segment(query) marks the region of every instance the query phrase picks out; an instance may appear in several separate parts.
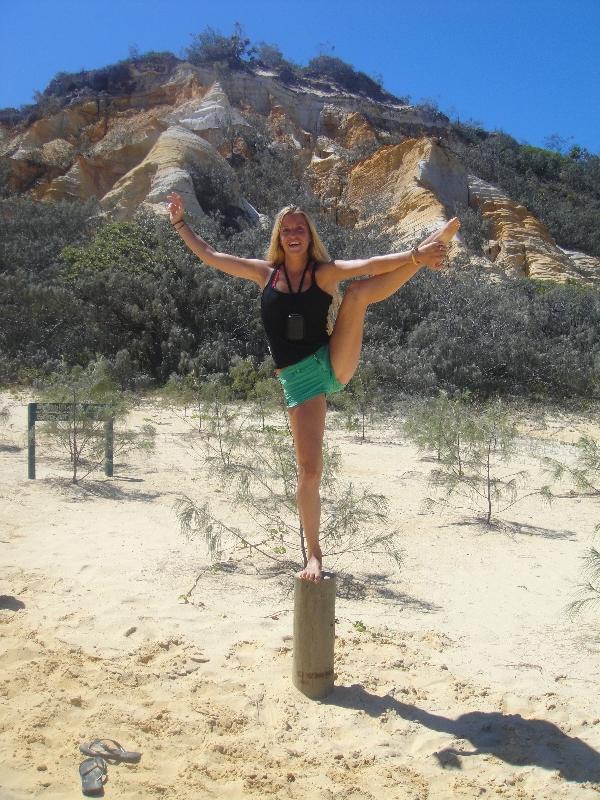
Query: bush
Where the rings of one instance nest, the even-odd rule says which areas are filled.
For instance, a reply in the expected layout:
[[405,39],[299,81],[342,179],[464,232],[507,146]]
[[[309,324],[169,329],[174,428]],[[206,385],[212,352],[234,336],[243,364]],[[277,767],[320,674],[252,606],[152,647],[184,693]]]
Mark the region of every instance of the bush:
[[600,229],[596,221],[600,216],[600,157],[576,146],[566,155],[554,151],[522,144],[503,132],[492,134],[464,125],[454,124],[450,144],[468,170],[500,188],[516,202],[525,206],[545,223],[560,246],[581,250],[592,255],[600,256]]
[[[302,524],[298,517],[296,498],[298,477],[293,440],[289,426],[282,429],[270,426],[257,430],[235,410],[216,402],[212,418],[208,419],[210,433],[204,439],[206,476],[215,480],[220,491],[226,486],[231,505],[244,510],[250,523],[248,535],[225,519],[215,516],[206,501],[199,502],[182,495],[173,506],[183,533],[190,538],[203,537],[212,558],[221,558],[225,547],[235,552],[244,546],[282,570],[288,570],[291,564],[307,566],[307,554]],[[324,489],[322,523],[319,537],[324,557],[341,564],[356,561],[356,555],[364,552],[387,556],[399,567],[402,562],[399,532],[390,526],[387,498],[366,488],[359,489],[340,480],[340,454],[325,444],[322,484]]]
[[201,33],[192,35],[192,44],[184,50],[187,60],[194,65],[201,66],[220,64],[225,65],[232,69],[242,69],[249,54],[250,40],[244,37],[240,24],[235,22],[233,34],[228,37],[222,35],[210,27],[206,27]]
[[254,59],[258,64],[267,68],[274,69],[280,68],[286,63],[280,48],[275,45],[268,44],[265,42],[260,42],[255,49]]
[[[115,94],[131,93],[135,87],[134,79],[128,61],[121,61],[96,70],[82,71],[74,73],[59,72],[42,92],[35,92],[35,98],[38,105],[46,103],[54,98],[58,100],[66,100],[70,95],[86,93],[97,94],[103,92]],[[65,104],[60,102],[59,108]]]
[[406,391],[428,394],[443,390],[450,392],[468,390],[481,397],[497,394],[535,394],[546,397],[593,396],[597,389],[600,348],[600,294],[596,291],[558,285],[540,294],[531,281],[503,281],[491,284],[478,273],[460,274],[422,273],[385,303],[375,305],[369,312],[364,343],[377,349],[384,341],[387,354],[384,381],[388,392]]
[[311,59],[303,72],[307,77],[329,78],[352,93],[363,94],[376,99],[383,99],[402,102],[401,98],[394,97],[382,89],[381,83],[375,80],[364,73],[356,70],[348,63],[337,57],[322,54]]
[[[432,509],[440,503],[447,505],[452,503],[460,509],[463,502],[490,526],[493,519],[530,495],[540,494],[547,498],[547,486],[531,491],[527,491],[528,475],[524,469],[515,473],[511,463],[518,438],[517,417],[510,406],[498,398],[481,406],[470,404],[465,397],[448,398],[443,395],[412,411],[404,430],[420,449],[437,451],[439,466],[432,471],[431,480],[435,488],[444,490],[445,498],[438,495],[427,499],[426,504]],[[519,494],[519,489],[525,489],[525,494]]]
[[235,230],[239,228],[237,219],[240,215],[237,193],[232,184],[232,174],[223,163],[212,162],[195,164],[189,167],[189,174],[192,181],[196,197],[203,211],[209,215],[221,215],[224,225]]
[[[246,162],[238,174],[241,193],[254,208],[265,214],[274,214],[284,206],[292,204],[305,205],[311,194],[305,182],[301,169],[292,151],[283,147],[265,147],[258,152],[254,160]],[[314,205],[316,201],[311,199],[310,204]]]
[[460,220],[461,225],[460,230],[461,237],[464,243],[470,251],[481,255],[484,254],[490,238],[491,226],[490,220],[485,218],[481,210],[463,206],[457,205],[454,208],[454,213]]
[[48,274],[58,263],[61,251],[68,244],[85,241],[98,225],[95,215],[99,207],[95,200],[79,203],[70,203],[62,200],[57,203],[40,203],[24,196],[0,200],[0,272],[11,273],[22,271],[29,274],[40,276]]

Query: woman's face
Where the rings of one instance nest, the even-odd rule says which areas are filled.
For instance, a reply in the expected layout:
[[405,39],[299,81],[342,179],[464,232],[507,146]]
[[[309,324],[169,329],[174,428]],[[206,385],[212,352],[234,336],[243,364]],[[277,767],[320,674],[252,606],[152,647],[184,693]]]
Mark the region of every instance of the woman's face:
[[310,231],[304,215],[300,213],[289,213],[284,216],[282,222],[280,230],[280,242],[285,254],[307,254],[311,241]]

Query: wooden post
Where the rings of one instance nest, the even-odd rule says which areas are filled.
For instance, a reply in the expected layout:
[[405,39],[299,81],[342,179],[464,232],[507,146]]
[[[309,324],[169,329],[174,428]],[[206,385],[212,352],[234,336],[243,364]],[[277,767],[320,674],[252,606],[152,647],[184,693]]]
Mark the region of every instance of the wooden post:
[[293,648],[293,682],[295,687],[306,696],[312,699],[321,699],[332,693],[334,685],[335,600],[336,586],[336,577],[329,573],[323,573],[323,578],[318,584],[295,577]]
[[36,479],[35,464],[35,427],[37,408],[37,403],[29,403],[28,406],[28,479]]
[[113,417],[108,418],[104,423],[105,439],[105,456],[104,467],[105,475],[109,477],[113,477]]

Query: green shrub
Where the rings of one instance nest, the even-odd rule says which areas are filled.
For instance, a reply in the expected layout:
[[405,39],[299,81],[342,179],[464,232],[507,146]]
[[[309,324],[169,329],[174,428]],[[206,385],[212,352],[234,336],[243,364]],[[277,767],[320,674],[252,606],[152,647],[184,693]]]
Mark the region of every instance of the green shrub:
[[98,208],[96,200],[78,203],[62,201],[55,203],[39,203],[27,197],[11,197],[10,199],[0,200],[0,272],[15,273],[22,271],[32,275],[43,276],[49,274],[58,264],[61,252],[64,247],[75,242],[84,242],[98,226],[96,215]]
[[265,42],[260,42],[255,49],[254,60],[260,65],[272,69],[276,69],[282,67],[286,62],[279,47]]
[[328,78],[353,93],[362,94],[378,99],[384,99],[402,103],[402,98],[394,97],[383,90],[380,83],[362,72],[355,70],[353,66],[339,58],[330,55],[320,54],[310,60],[303,72],[307,77]]
[[560,246],[579,250],[600,257],[600,227],[596,224],[600,214],[600,157],[576,146],[567,155],[541,148],[521,144],[503,132],[490,134],[467,125],[454,124],[449,144],[470,172],[499,187],[516,202],[525,206],[545,223]]
[[206,27],[201,33],[192,35],[192,44],[184,50],[187,60],[194,65],[201,66],[223,64],[232,69],[239,69],[243,67],[249,54],[250,40],[244,37],[242,29],[239,23],[235,23],[233,32],[231,36],[224,36],[210,27]]

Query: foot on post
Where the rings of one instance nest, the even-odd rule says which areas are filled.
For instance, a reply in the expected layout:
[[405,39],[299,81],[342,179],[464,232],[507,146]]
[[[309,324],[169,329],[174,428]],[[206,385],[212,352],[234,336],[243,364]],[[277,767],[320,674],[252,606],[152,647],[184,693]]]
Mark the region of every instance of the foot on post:
[[305,568],[297,574],[298,577],[304,580],[315,582],[319,582],[322,577],[322,555],[320,551],[316,552],[316,553],[309,555]]

